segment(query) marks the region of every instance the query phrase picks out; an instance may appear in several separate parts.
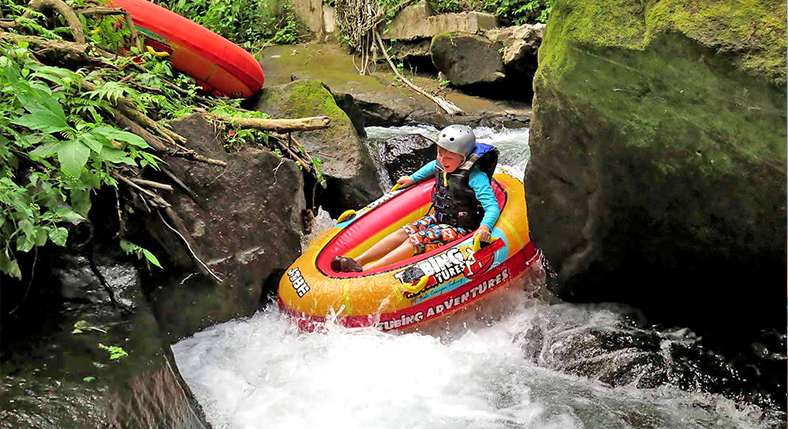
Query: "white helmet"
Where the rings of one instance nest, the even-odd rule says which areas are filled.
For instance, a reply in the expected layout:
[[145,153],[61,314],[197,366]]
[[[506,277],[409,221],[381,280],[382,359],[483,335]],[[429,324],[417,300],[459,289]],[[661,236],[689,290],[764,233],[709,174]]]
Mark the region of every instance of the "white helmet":
[[437,143],[440,147],[452,152],[457,153],[465,157],[469,155],[474,151],[476,141],[475,134],[469,126],[455,124],[447,127],[440,131]]

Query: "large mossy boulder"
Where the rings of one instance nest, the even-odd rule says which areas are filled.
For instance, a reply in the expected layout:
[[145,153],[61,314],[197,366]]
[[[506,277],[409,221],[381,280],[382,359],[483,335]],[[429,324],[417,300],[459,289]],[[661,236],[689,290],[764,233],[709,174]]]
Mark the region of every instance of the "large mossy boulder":
[[327,179],[327,189],[318,189],[314,202],[315,206],[320,205],[336,216],[348,208],[359,208],[380,197],[382,193],[375,167],[366,147],[347,115],[337,104],[330,90],[321,81],[304,79],[285,84],[264,89],[254,108],[277,118],[293,118],[319,116],[327,116],[332,120],[328,129],[293,133],[293,135],[313,157],[318,157],[322,162],[322,170]]
[[763,2],[664,0],[564,0],[554,6],[539,53],[539,69],[536,76],[531,145],[532,157],[525,177],[532,236],[558,273],[556,291],[565,299],[576,301],[618,301],[633,304],[661,322],[689,325],[704,332],[724,334],[729,339],[743,338],[755,329],[783,326],[782,295],[786,269],[786,3],[773,0]]

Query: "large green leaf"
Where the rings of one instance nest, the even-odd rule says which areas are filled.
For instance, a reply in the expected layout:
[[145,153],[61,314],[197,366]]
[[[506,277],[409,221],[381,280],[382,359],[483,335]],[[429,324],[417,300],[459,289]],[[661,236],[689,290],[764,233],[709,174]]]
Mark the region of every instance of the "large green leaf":
[[4,251],[0,251],[0,272],[6,272],[9,276],[14,277],[20,280],[22,279],[21,271],[18,264],[16,260],[11,258],[7,251],[3,250]]
[[156,266],[160,268],[164,268],[162,266],[156,257],[151,252],[146,249],[142,249],[142,252],[146,259],[150,262]]
[[98,139],[93,135],[89,133],[85,133],[79,136],[79,140],[89,147],[92,150],[97,153],[101,152],[104,145],[100,139]]
[[67,229],[62,227],[55,228],[49,229],[49,237],[56,245],[61,246],[65,246],[67,240],[68,234]]
[[44,90],[30,87],[26,90],[19,91],[16,96],[20,103],[30,114],[16,119],[11,122],[32,129],[52,133],[64,130],[70,128],[68,124],[62,107],[56,98]]
[[44,143],[39,146],[34,150],[29,153],[29,155],[33,160],[49,158],[57,153],[61,142],[56,140]]
[[99,154],[99,158],[105,162],[116,163],[122,163],[133,166],[136,166],[136,162],[132,158],[128,157],[126,152],[121,150],[116,149],[108,146],[104,146],[102,150]]
[[101,135],[110,140],[122,141],[141,148],[147,148],[149,146],[142,138],[135,134],[107,126],[97,126],[91,131]]
[[36,110],[36,111],[27,115],[15,119],[12,123],[18,125],[26,127],[32,130],[36,130],[49,133],[53,133],[65,130],[70,128],[61,110],[60,115],[54,112],[43,110]]
[[19,229],[25,233],[27,235],[33,235],[34,231],[34,227],[31,221],[27,219],[22,219],[18,224]]
[[17,243],[16,250],[23,252],[27,252],[33,248],[35,244],[34,237],[26,234],[17,236],[16,243]]
[[38,227],[35,232],[35,245],[37,246],[41,246],[45,245],[47,240],[48,234],[48,228],[44,227]]
[[72,189],[70,193],[70,203],[73,210],[77,213],[85,218],[87,218],[91,205],[90,194],[88,190],[76,189]]
[[90,148],[83,143],[77,140],[71,140],[62,142],[58,150],[58,159],[61,165],[61,170],[72,177],[79,178],[83,168],[87,162],[90,152]]

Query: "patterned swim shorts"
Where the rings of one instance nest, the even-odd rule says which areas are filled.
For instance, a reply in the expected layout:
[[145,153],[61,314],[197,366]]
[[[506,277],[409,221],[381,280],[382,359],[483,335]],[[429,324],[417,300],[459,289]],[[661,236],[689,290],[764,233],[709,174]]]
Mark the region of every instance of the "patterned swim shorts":
[[434,215],[428,215],[418,220],[401,228],[409,235],[409,239],[414,249],[414,255],[425,253],[451,242],[469,233],[467,229],[446,224],[439,224]]

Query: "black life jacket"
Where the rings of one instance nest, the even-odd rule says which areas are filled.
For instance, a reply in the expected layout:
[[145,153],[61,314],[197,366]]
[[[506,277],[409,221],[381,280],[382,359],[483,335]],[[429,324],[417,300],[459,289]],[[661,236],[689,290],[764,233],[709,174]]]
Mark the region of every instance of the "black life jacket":
[[498,150],[493,146],[481,143],[476,143],[476,147],[473,153],[467,157],[466,161],[452,173],[446,173],[442,166],[436,162],[436,183],[432,195],[432,201],[438,222],[461,227],[472,231],[478,228],[484,215],[484,211],[481,205],[469,183],[469,176],[471,167],[478,166],[491,180],[498,160]]

